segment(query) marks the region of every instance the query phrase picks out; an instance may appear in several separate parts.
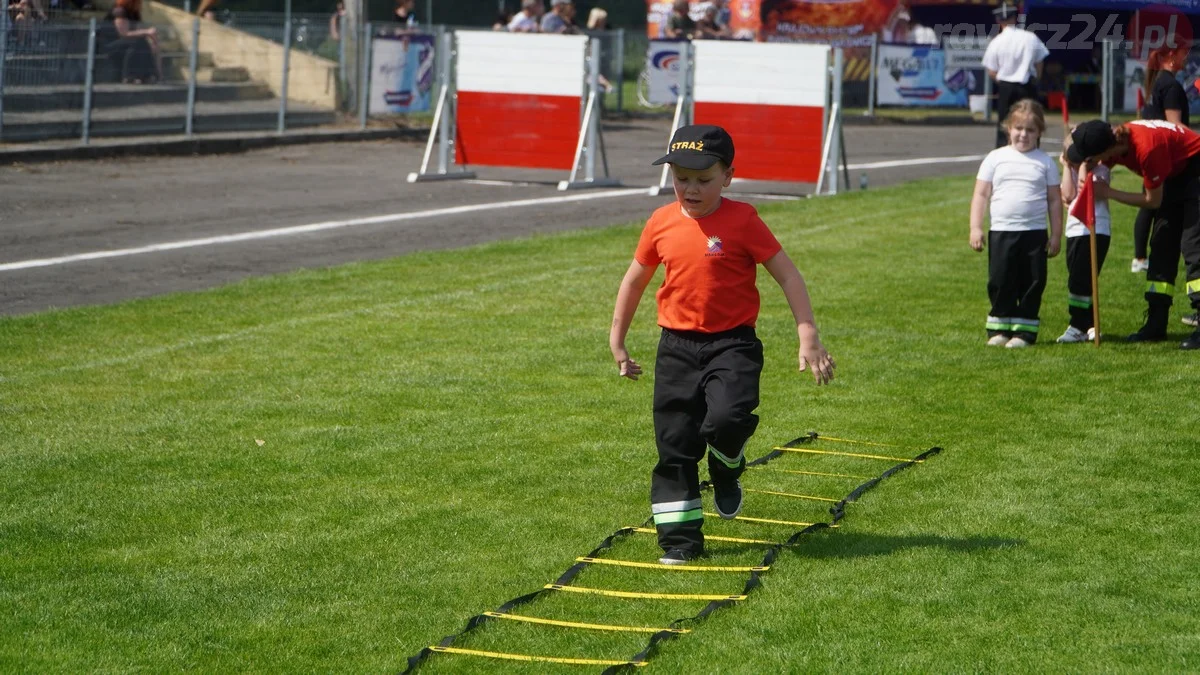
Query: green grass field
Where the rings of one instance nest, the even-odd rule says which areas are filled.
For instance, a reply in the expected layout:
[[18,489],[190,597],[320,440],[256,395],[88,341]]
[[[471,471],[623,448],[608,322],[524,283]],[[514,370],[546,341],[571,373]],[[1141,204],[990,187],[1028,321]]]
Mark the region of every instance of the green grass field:
[[[606,345],[613,300],[640,226],[625,225],[252,280],[215,290],[0,320],[0,672],[398,672],[409,655],[461,628],[467,618],[550,582],[613,530],[645,520],[654,454],[650,413],[655,330],[652,294],[645,297],[628,343],[652,374],[636,383],[618,378]],[[760,333],[767,347],[760,424],[749,457],[812,429],[835,436],[946,450],[924,465],[899,473],[852,505],[840,529],[817,534],[781,557],[749,601],[713,615],[690,634],[664,645],[644,672],[1182,672],[1200,669],[1200,585],[1195,581],[1200,542],[1194,519],[1200,461],[1196,439],[1198,354],[1181,352],[1183,297],[1177,298],[1170,343],[1128,346],[1118,339],[1142,322],[1141,280],[1129,273],[1131,209],[1115,208],[1114,252],[1102,276],[1104,346],[1052,344],[1066,324],[1065,263],[1054,258],[1042,312],[1044,341],[1025,351],[984,347],[986,258],[966,246],[971,177],[965,176],[760,208],[808,280],[823,338],[839,363],[838,380],[822,389],[796,370],[795,333],[782,294],[763,273]],[[620,660],[640,651],[646,636],[586,633],[506,623],[479,630],[461,647]],[[695,613],[704,603],[640,602],[562,594],[521,609],[543,617],[653,625]],[[595,568],[576,580],[580,585],[666,592],[734,593],[742,578]],[[595,672],[597,668],[525,665],[435,654],[421,672]],[[747,474],[748,487],[839,495],[856,483],[761,473]],[[749,495],[746,513],[820,519],[822,506]],[[854,472],[887,468],[844,459],[788,457],[789,467]],[[750,564],[762,555],[749,546],[714,546],[708,564]],[[652,536],[624,539],[610,555],[632,561],[655,558]],[[778,537],[793,530],[751,530],[710,520],[710,533]]]

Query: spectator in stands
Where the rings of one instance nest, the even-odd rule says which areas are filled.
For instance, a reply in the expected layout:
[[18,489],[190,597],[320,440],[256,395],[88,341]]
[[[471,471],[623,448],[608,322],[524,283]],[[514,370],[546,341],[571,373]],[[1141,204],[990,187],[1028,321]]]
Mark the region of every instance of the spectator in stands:
[[162,78],[161,59],[157,29],[153,27],[140,28],[142,0],[117,0],[104,19],[110,22],[116,34],[116,38],[105,47],[106,52],[119,68],[122,81],[126,83],[140,84],[158,81]]
[[508,31],[508,26],[513,17],[512,11],[503,10],[498,13],[492,27],[494,31]]
[[690,18],[689,13],[690,6],[688,0],[675,0],[663,36],[669,39],[691,39],[695,29],[695,22]]
[[340,49],[340,45],[342,29],[342,20],[346,13],[345,5],[343,0],[337,0],[334,11],[330,16],[328,26],[328,33],[318,46],[316,52],[318,56],[332,60],[337,60]]
[[718,23],[718,17],[719,9],[714,5],[709,5],[705,10],[704,16],[700,20],[695,23],[694,37],[698,39],[727,39],[733,36],[727,26],[723,26]]
[[21,30],[28,27],[27,25],[19,25],[36,19],[42,21],[47,20],[48,16],[41,0],[17,0],[8,4],[8,9],[11,21],[15,28]]
[[728,0],[715,0],[714,4],[717,8],[717,12],[716,21],[718,25],[724,27],[732,32],[731,24],[732,16],[732,11]]
[[395,0],[395,5],[392,14],[393,21],[407,29],[415,28],[417,22],[415,12],[415,0]]
[[891,23],[882,30],[882,40],[888,43],[911,44],[938,44],[938,38],[933,29],[918,23],[914,23],[909,12],[902,7],[896,12]]
[[[608,12],[600,7],[596,7],[590,10],[586,24],[587,31],[601,33],[608,30],[607,22]],[[598,80],[605,93],[613,92],[613,86],[609,80],[601,73]],[[608,49],[612,47],[608,37],[601,35],[602,44],[604,49]]]
[[[13,0],[7,7],[13,38],[18,46],[26,44],[30,38],[31,25],[34,19],[34,10],[29,0]],[[0,39],[6,39],[5,35],[0,35]],[[1,69],[4,63],[0,63]]]
[[345,4],[343,0],[338,0],[335,6],[335,12],[330,16],[329,23],[329,38],[334,41],[340,41],[341,23],[343,18],[346,14]]
[[572,24],[576,12],[573,0],[551,0],[551,11],[543,16],[540,23],[540,31],[544,33],[557,34],[579,34],[579,29]]
[[588,31],[603,31],[608,29],[607,20],[608,15],[607,11],[598,7],[594,7],[589,13],[586,25]]
[[215,16],[213,9],[219,2],[219,0],[201,0],[197,7],[196,14],[199,17],[212,20]]
[[514,15],[508,26],[508,30],[512,32],[527,33],[538,32],[540,18],[544,12],[543,0],[522,0],[522,10]]

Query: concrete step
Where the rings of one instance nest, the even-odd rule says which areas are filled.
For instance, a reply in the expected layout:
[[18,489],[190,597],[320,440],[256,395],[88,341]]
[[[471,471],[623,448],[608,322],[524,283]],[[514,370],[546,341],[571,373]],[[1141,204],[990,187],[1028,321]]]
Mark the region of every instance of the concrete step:
[[249,83],[251,80],[250,72],[244,67],[240,66],[232,66],[228,67],[210,67],[197,69],[197,82],[226,83]]
[[[82,53],[50,54],[12,53],[6,59],[4,84],[6,89],[10,86],[39,86],[63,84],[80,84],[84,82],[87,68],[86,44]],[[164,76],[168,79],[183,79],[189,68],[190,53],[184,52],[163,52],[162,59]],[[95,62],[94,82],[115,82],[119,80],[119,69],[107,55],[97,54]],[[215,67],[211,53],[202,52],[197,55],[198,68],[210,68]]]
[[[182,133],[186,123],[186,104],[160,104],[125,108],[93,110],[89,134],[96,137],[139,136]],[[276,128],[280,101],[275,100],[210,102],[197,105],[192,127],[196,133],[228,131],[272,130]],[[10,113],[5,109],[0,141],[8,143],[29,142],[61,138],[79,138],[82,130],[82,112],[77,110],[64,110],[40,112]],[[334,123],[339,116],[333,111],[292,102],[286,118],[287,128],[318,126]]]
[[[92,103],[93,109],[116,108],[129,108],[146,105],[187,103],[187,82],[139,85],[114,83],[97,84],[93,88]],[[7,113],[46,112],[56,110],[78,111],[82,109],[84,96],[81,85],[5,86],[3,109]],[[272,92],[266,84],[247,82],[221,83],[201,82],[198,71],[196,99],[200,103],[272,99]]]

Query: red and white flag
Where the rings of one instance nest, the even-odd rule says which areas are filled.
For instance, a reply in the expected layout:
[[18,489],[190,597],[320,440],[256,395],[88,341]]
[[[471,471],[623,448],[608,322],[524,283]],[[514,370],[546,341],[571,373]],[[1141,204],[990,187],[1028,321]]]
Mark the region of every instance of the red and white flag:
[[1083,185],[1080,189],[1075,201],[1070,210],[1070,215],[1074,217],[1087,226],[1093,232],[1095,228],[1095,202],[1092,177],[1090,171],[1084,170]]

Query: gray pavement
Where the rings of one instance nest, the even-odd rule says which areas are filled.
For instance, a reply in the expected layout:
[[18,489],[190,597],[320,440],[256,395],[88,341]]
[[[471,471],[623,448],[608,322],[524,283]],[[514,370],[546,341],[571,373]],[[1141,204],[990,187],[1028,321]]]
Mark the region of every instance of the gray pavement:
[[[389,257],[422,250],[443,249],[531,234],[640,221],[669,198],[599,189],[565,193],[554,188],[567,172],[475,167],[480,181],[407,183],[404,177],[419,166],[424,142],[412,138],[278,146],[241,153],[187,157],[127,157],[0,166],[0,315],[24,314],[53,308],[105,303],[172,292],[202,289],[254,276]],[[922,158],[976,157],[989,151],[994,131],[988,126],[849,125],[844,130],[853,187],[865,171],[873,188],[923,177],[974,172],[978,159],[910,164]],[[666,144],[669,120],[638,120],[605,125],[605,137],[611,171],[627,187],[644,187],[657,183],[660,172],[649,164]],[[814,186],[750,181],[734,183],[731,195],[754,203],[783,197],[802,198]],[[284,228],[320,223],[321,227],[302,233]]]

